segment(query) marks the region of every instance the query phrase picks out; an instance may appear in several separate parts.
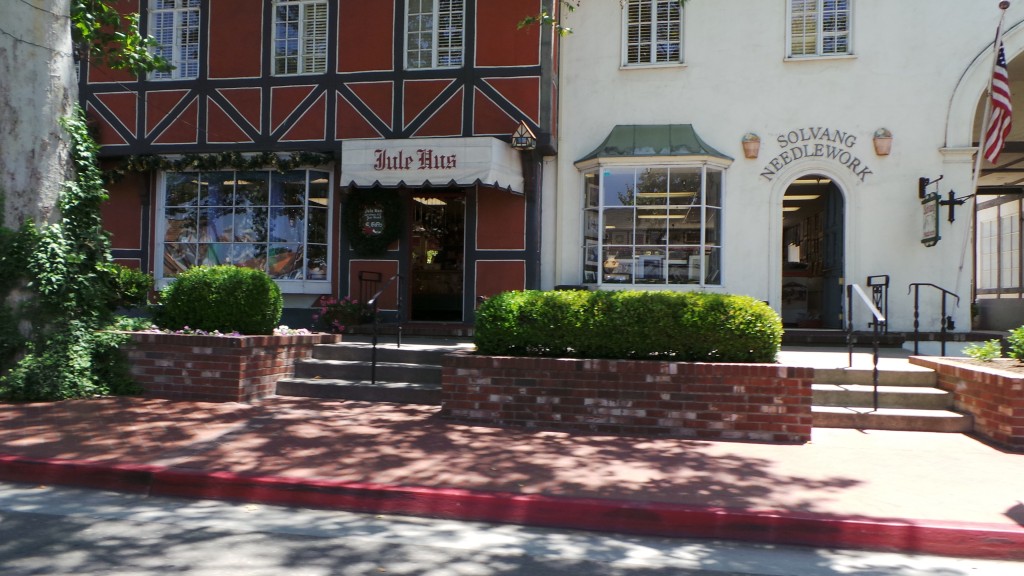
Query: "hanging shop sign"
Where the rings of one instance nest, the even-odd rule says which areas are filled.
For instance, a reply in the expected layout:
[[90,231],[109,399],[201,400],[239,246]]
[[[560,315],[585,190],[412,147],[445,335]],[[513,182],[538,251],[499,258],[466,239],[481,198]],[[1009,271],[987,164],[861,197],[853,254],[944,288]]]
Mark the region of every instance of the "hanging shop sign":
[[812,158],[834,162],[853,173],[856,178],[863,182],[874,173],[856,151],[857,139],[856,135],[848,131],[823,127],[795,128],[779,135],[775,140],[781,151],[765,165],[760,176],[771,182],[778,172],[790,164]]
[[927,247],[934,246],[941,238],[939,234],[939,217],[940,195],[936,193],[930,193],[921,200],[923,211],[923,225],[921,242]]

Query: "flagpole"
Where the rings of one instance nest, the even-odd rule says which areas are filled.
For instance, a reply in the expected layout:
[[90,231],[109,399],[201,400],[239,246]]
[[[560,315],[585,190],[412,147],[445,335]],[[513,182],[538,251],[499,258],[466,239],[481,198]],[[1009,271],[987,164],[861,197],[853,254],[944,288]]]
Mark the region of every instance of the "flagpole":
[[981,161],[984,155],[985,135],[990,118],[991,112],[991,106],[992,86],[995,70],[998,63],[998,59],[1001,41],[1003,23],[1004,23],[1006,11],[1010,5],[1010,1],[1002,0],[999,5],[1001,12],[1000,18],[997,29],[994,45],[992,65],[988,79],[988,87],[986,91],[985,108],[979,133],[979,145],[975,163],[972,191],[976,194],[980,175]]
[[[1002,31],[1006,13],[1010,5],[1010,1],[1004,0],[998,4],[1001,12],[993,48],[993,56],[991,69],[988,78],[988,86],[986,92],[985,107],[979,132],[978,145],[972,179],[971,196],[972,205],[970,225],[965,237],[958,273],[958,278],[963,269],[967,247],[972,236],[976,233],[977,213],[977,197],[982,161],[984,156],[985,138],[992,110],[991,102],[992,98],[992,87],[1002,41]],[[976,299],[976,283],[973,273],[970,282],[972,304]]]

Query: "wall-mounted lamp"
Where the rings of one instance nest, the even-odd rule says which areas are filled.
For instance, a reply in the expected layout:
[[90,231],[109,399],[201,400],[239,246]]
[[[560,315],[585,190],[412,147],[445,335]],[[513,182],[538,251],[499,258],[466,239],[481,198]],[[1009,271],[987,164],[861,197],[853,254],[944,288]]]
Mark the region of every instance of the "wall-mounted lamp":
[[517,127],[511,138],[511,147],[516,150],[522,151],[526,151],[535,149],[537,144],[537,138],[523,119]]
[[874,132],[873,138],[873,142],[876,154],[879,156],[885,156],[890,155],[892,143],[892,134],[887,128],[880,128]]
[[758,157],[760,145],[760,139],[758,135],[749,131],[742,137],[742,145],[745,159],[755,159]]

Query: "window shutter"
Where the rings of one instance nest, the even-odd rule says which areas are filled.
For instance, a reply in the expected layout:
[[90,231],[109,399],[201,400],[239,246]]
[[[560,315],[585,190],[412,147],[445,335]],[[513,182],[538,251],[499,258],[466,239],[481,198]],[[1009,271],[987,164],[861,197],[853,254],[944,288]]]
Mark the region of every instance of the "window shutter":
[[314,3],[305,6],[302,43],[303,61],[302,72],[307,73],[321,73],[326,71],[327,55],[327,24],[328,8],[326,3]]

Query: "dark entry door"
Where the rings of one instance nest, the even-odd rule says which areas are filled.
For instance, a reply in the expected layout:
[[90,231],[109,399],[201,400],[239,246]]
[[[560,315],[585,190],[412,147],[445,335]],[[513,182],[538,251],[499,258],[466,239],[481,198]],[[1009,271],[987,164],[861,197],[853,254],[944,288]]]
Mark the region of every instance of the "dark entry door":
[[411,296],[410,319],[414,321],[459,322],[463,321],[465,225],[465,193],[458,191],[443,191],[413,190],[411,197],[410,287]]
[[844,277],[844,203],[842,195],[833,185],[825,196],[825,206],[823,228],[822,322],[824,328],[839,329],[843,327]]

